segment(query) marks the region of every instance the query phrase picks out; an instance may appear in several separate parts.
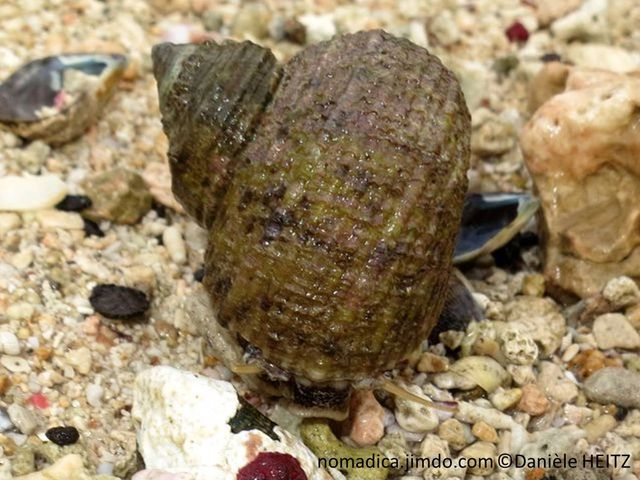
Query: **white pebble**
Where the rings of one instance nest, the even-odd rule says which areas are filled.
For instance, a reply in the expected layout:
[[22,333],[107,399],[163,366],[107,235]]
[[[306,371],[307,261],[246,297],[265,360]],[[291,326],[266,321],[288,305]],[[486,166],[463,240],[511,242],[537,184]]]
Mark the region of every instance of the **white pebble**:
[[18,356],[5,355],[0,356],[0,364],[8,370],[13,373],[27,373],[31,371],[28,361]]
[[69,212],[50,209],[45,209],[36,213],[36,219],[44,229],[56,229],[58,228],[68,230],[82,230],[84,227],[84,223],[82,218],[77,212]]
[[91,350],[87,347],[81,347],[70,351],[66,354],[66,358],[69,363],[81,374],[86,375],[91,371],[92,363]]
[[[396,409],[395,411],[397,423],[406,431],[418,433],[425,433],[433,430],[438,427],[439,421],[438,417],[434,411],[414,401],[402,399],[396,399]],[[405,388],[412,393],[427,400],[430,400],[417,385],[410,385]]]
[[53,207],[64,198],[67,193],[67,186],[56,175],[26,176],[22,177],[10,175],[0,178],[0,210],[11,211],[23,211],[38,210]]
[[26,408],[14,403],[9,406],[7,410],[9,416],[12,422],[22,434],[29,435],[35,432],[39,424],[38,419],[34,413]]
[[97,408],[101,406],[102,398],[104,394],[104,389],[99,385],[93,384],[87,385],[86,394],[87,402],[93,407]]
[[580,349],[578,345],[574,343],[574,344],[569,345],[562,355],[562,361],[566,363],[573,359],[578,353],[579,353]]
[[604,298],[610,302],[616,308],[626,307],[637,302],[640,297],[640,290],[634,280],[626,276],[623,276],[614,278],[607,282],[602,292]]
[[0,332],[0,348],[3,353],[10,355],[19,355],[21,350],[20,343],[17,337],[14,333],[8,331]]
[[598,347],[602,350],[613,348],[634,349],[640,348],[640,335],[629,322],[624,315],[616,313],[609,313],[597,317],[594,322],[593,327],[593,334]]
[[21,220],[19,215],[14,213],[0,213],[0,235],[3,235],[9,231],[19,228],[21,224]]
[[32,317],[35,312],[34,306],[29,303],[25,302],[18,302],[20,303],[15,303],[8,307],[6,313],[7,317],[12,320],[28,320]]
[[321,15],[309,13],[301,16],[297,19],[306,27],[306,35],[307,43],[316,43],[321,41],[328,40],[337,34],[337,29],[331,14],[323,14]]
[[162,237],[164,244],[168,251],[169,255],[174,263],[179,264],[183,264],[187,261],[186,247],[181,233],[178,227],[174,226],[170,226],[164,230]]

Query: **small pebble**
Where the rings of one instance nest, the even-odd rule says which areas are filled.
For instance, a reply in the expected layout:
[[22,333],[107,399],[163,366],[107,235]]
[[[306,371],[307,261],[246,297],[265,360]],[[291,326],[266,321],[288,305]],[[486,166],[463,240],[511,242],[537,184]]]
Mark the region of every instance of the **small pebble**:
[[419,372],[432,373],[445,372],[449,367],[449,361],[447,357],[436,355],[430,352],[424,352],[421,356],[416,368]]
[[21,219],[19,215],[15,213],[6,213],[0,212],[0,235],[4,235],[6,233],[12,230],[19,228],[21,224]]
[[75,427],[71,426],[60,426],[58,427],[53,427],[49,429],[45,432],[46,437],[51,441],[56,444],[60,446],[64,446],[74,444],[78,441],[79,437],[79,432]]
[[104,389],[100,385],[94,384],[89,384],[86,389],[86,398],[89,405],[96,408],[100,407],[102,404],[102,398],[104,394]]
[[595,443],[597,439],[598,439],[616,427],[617,422],[614,416],[607,414],[599,416],[582,427],[586,433],[586,439],[591,443]]
[[18,356],[5,355],[0,356],[0,364],[8,370],[13,373],[27,373],[31,371],[28,361]]
[[20,342],[14,333],[8,331],[0,332],[0,349],[4,353],[8,355],[19,355],[21,350]]
[[84,189],[92,200],[92,206],[83,211],[83,216],[94,221],[106,220],[121,224],[136,224],[152,207],[152,197],[147,186],[141,176],[132,171],[121,168],[117,168],[96,174],[84,181]]
[[483,421],[481,421],[474,424],[471,431],[479,440],[494,443],[498,443],[498,436],[495,428]]
[[162,240],[173,262],[179,265],[186,263],[187,257],[185,244],[179,228],[175,226],[170,226],[165,229],[162,235]]
[[349,433],[349,437],[357,446],[367,446],[374,445],[384,436],[384,410],[370,390],[357,390],[352,397],[351,402],[350,414],[351,418],[351,428]]
[[306,27],[300,22],[296,19],[291,18],[285,20],[283,24],[283,31],[284,39],[290,42],[300,45],[304,45],[306,42]]
[[203,280],[205,272],[204,267],[204,266],[199,268],[193,273],[194,279],[194,280],[201,283]]
[[18,302],[20,303],[15,303],[9,306],[6,311],[6,314],[9,319],[16,320],[30,320],[33,316],[35,312],[35,307],[31,304],[27,302]]
[[102,231],[97,223],[89,219],[83,218],[84,226],[83,224],[84,231],[86,236],[104,237],[104,232]]
[[86,375],[91,372],[92,363],[91,350],[87,347],[81,347],[67,352],[66,357],[67,361],[82,375]]
[[522,390],[519,388],[514,388],[510,389],[499,389],[492,393],[490,397],[491,402],[498,410],[503,411],[513,407],[519,402],[522,397]]
[[36,431],[39,425],[38,417],[30,410],[20,405],[14,403],[8,406],[7,412],[12,422],[18,429],[22,433],[26,435],[30,435]]
[[538,297],[543,297],[545,290],[545,280],[543,275],[538,273],[534,273],[532,274],[528,274],[523,277],[522,292],[525,296],[526,295]]
[[600,369],[594,373],[584,382],[583,387],[584,393],[589,399],[604,405],[612,403],[623,407],[632,408],[640,408],[640,373],[622,368],[617,368],[610,367]]
[[55,205],[55,208],[58,210],[70,212],[79,212],[85,209],[90,207],[92,204],[91,200],[88,196],[82,195],[66,195],[62,201]]
[[82,218],[77,212],[69,212],[51,209],[44,209],[46,210],[41,210],[36,213],[36,219],[44,229],[55,229],[59,228],[67,230],[82,230],[84,227],[84,223]]
[[[492,465],[496,463],[497,453],[497,448],[493,443],[482,441],[478,441],[467,447],[461,451],[460,456],[470,459],[477,459],[477,462],[469,462],[477,464],[473,467],[468,468],[468,472],[474,475],[484,476],[488,475],[494,470]],[[488,462],[484,459],[489,459],[489,458],[493,459],[493,462]]]
[[603,297],[611,303],[614,308],[622,308],[637,303],[640,298],[640,289],[634,280],[626,276],[622,276],[611,279],[607,282],[602,292]]
[[505,33],[510,42],[515,43],[524,43],[528,40],[529,36],[529,32],[523,24],[519,22],[515,22],[509,27],[505,31]]
[[0,408],[0,433],[3,433],[8,431],[14,428],[14,426],[7,412],[4,408]]
[[518,404],[518,409],[533,416],[541,415],[547,411],[550,405],[549,401],[540,388],[534,384],[527,384],[522,389],[522,396]]
[[144,293],[137,289],[110,284],[99,284],[94,287],[89,300],[93,308],[99,313],[108,318],[115,319],[129,319],[141,315],[147,311],[150,305],[149,301]]
[[640,335],[628,321],[624,315],[617,313],[608,313],[597,317],[594,321],[593,328],[593,334],[599,349],[604,350],[612,348],[635,349],[640,348]]
[[[437,428],[439,422],[438,417],[434,411],[416,402],[402,399],[397,399],[395,412],[396,420],[401,427],[409,432],[422,433],[428,432]],[[430,400],[417,385],[410,385],[406,387],[408,391],[421,397]]]
[[468,426],[455,419],[447,419],[439,427],[437,432],[439,437],[447,442],[451,449],[456,450],[456,451],[461,450],[473,441],[473,438]]
[[63,199],[67,192],[67,188],[64,182],[54,175],[28,176],[20,177],[11,175],[0,178],[0,210],[11,211],[26,211],[50,208]]

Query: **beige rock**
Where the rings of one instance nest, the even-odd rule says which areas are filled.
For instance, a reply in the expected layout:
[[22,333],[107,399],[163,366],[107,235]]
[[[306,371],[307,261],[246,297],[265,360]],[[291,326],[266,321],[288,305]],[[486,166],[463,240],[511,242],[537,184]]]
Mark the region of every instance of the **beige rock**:
[[15,213],[0,213],[0,235],[3,235],[9,231],[19,228],[21,224],[21,219],[19,215]]
[[507,328],[500,334],[501,349],[507,359],[512,363],[520,365],[531,365],[538,359],[538,348],[531,336],[523,333],[513,328]]
[[580,7],[567,15],[554,21],[551,26],[551,30],[554,36],[563,41],[578,40],[586,41],[591,40],[606,40],[609,35],[609,28],[607,16],[607,12],[608,0],[585,0]]
[[619,73],[629,73],[634,71],[640,69],[640,55],[621,48],[605,44],[589,43],[585,44],[579,43],[573,43],[566,48],[565,55],[567,60],[578,67],[593,69],[599,69]]
[[564,377],[564,373],[561,367],[551,362],[546,361],[540,363],[537,383],[547,396],[556,401],[562,403],[572,402],[578,395],[578,386],[570,380]]
[[499,439],[495,428],[483,421],[481,421],[474,424],[471,431],[479,440],[488,442],[493,443],[497,443]]
[[447,442],[450,448],[454,450],[461,450],[474,440],[470,433],[468,426],[455,419],[448,419],[441,424],[438,429],[438,436]]
[[633,349],[640,348],[640,335],[629,322],[624,315],[617,313],[611,313],[598,316],[595,320],[593,326],[593,332],[598,348],[605,350],[611,348],[616,348]]
[[82,230],[84,227],[84,223],[81,216],[77,213],[48,209],[36,212],[36,219],[44,229],[57,229],[57,228],[69,230]]
[[604,414],[588,423],[583,427],[586,433],[586,438],[590,443],[594,443],[596,440],[615,428],[617,424],[616,419],[612,415]]
[[540,388],[534,384],[527,384],[522,389],[522,397],[518,404],[518,409],[533,416],[541,415],[548,410],[550,403]]
[[177,226],[173,225],[164,230],[162,237],[164,244],[168,251],[170,257],[173,262],[179,265],[185,264],[187,260],[187,255],[185,243],[180,230]]
[[152,196],[157,202],[170,208],[178,212],[183,213],[184,211],[182,207],[177,201],[174,196],[171,189],[171,176],[168,164],[159,162],[150,162],[145,168],[142,174],[142,178],[147,185]]
[[535,0],[535,6],[536,16],[541,27],[547,26],[552,22],[557,19],[564,16],[573,10],[574,10],[581,4],[582,0]]
[[534,273],[532,274],[527,274],[523,277],[522,292],[525,295],[539,297],[543,297],[545,290],[545,283],[544,276],[538,273]]
[[136,173],[122,168],[116,168],[109,171],[98,174],[87,179],[83,184],[86,194],[92,199],[92,207],[83,211],[83,215],[95,221],[106,220],[123,224],[134,224],[151,209],[152,197],[142,177]]
[[349,434],[349,438],[358,446],[367,446],[374,445],[384,436],[384,410],[376,399],[371,390],[358,390],[352,395],[350,412],[351,420],[351,426]]
[[[438,417],[433,409],[428,408],[414,401],[401,399],[397,399],[395,413],[398,424],[404,429],[411,432],[422,433],[428,432],[437,428],[439,421]],[[421,397],[430,400],[417,385],[410,385],[406,387],[408,391]]]
[[40,471],[21,476],[15,477],[15,480],[119,480],[115,477],[104,475],[92,475],[84,468],[82,457],[77,454],[70,454],[61,458],[50,466]]
[[434,354],[430,352],[424,352],[421,356],[416,368],[419,372],[432,373],[437,373],[445,371],[449,368],[449,361],[447,357],[442,356]]
[[490,397],[491,402],[498,410],[503,411],[516,405],[520,400],[522,396],[522,390],[519,388],[514,388],[510,389],[499,389],[492,393]]
[[516,144],[516,133],[513,125],[487,109],[479,109],[474,112],[472,123],[472,127],[471,148],[472,152],[480,156],[500,155],[510,150]]
[[527,296],[520,296],[505,306],[507,320],[511,327],[517,328],[543,347],[540,355],[545,356],[550,355],[558,349],[566,330],[565,319],[559,311],[557,306],[551,299]]
[[541,200],[545,250],[545,272],[548,282],[561,289],[585,297],[598,294],[610,278],[626,275],[632,278],[640,275],[640,231],[636,226],[640,203],[640,164],[636,161],[640,153],[640,137],[637,133],[637,112],[640,107],[640,77],[593,72],[594,81],[584,80],[590,73],[576,69],[569,72],[566,91],[552,98],[539,108],[523,129],[520,140],[526,165],[532,176]]
[[[497,457],[497,447],[492,443],[484,441],[478,441],[463,450],[460,455],[468,459],[476,459],[476,466],[468,468],[468,472],[474,475],[487,476],[494,470],[493,465],[495,465]],[[487,462],[489,458],[493,459],[493,462]]]
[[614,309],[625,307],[635,304],[640,300],[640,290],[635,282],[631,278],[624,276],[611,279],[605,286],[602,292],[603,297],[611,304]]

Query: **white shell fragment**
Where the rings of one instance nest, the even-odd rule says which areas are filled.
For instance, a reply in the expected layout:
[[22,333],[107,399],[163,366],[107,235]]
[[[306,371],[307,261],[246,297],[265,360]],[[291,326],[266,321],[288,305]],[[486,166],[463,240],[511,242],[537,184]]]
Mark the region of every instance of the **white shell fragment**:
[[263,451],[287,453],[298,459],[309,480],[331,480],[330,474],[317,469],[317,459],[304,445],[284,430],[273,428],[281,441],[274,440],[259,430],[242,431],[236,434],[232,433],[228,423],[240,406],[236,392],[230,383],[205,377],[164,366],[159,366],[141,372],[135,380],[132,416],[139,423],[138,434],[138,444],[147,469],[179,474],[178,478],[192,480],[235,480],[238,471]]
[[54,175],[30,176],[16,176],[11,175],[0,178],[0,211],[25,211],[45,209],[52,207],[62,200],[68,192],[67,187],[64,182]]

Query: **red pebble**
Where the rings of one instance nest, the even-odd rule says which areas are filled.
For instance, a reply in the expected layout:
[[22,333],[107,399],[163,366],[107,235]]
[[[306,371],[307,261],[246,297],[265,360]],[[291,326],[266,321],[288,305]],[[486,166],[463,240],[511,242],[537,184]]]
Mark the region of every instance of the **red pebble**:
[[49,402],[47,398],[43,394],[39,393],[35,393],[28,398],[28,403],[39,409],[45,409],[49,407]]
[[308,478],[302,469],[298,460],[289,454],[273,452],[261,452],[254,460],[240,469],[237,475],[237,480],[308,480]]
[[529,33],[527,29],[523,24],[519,22],[514,22],[510,27],[506,29],[505,33],[510,42],[514,42],[523,43],[527,41],[529,37]]

